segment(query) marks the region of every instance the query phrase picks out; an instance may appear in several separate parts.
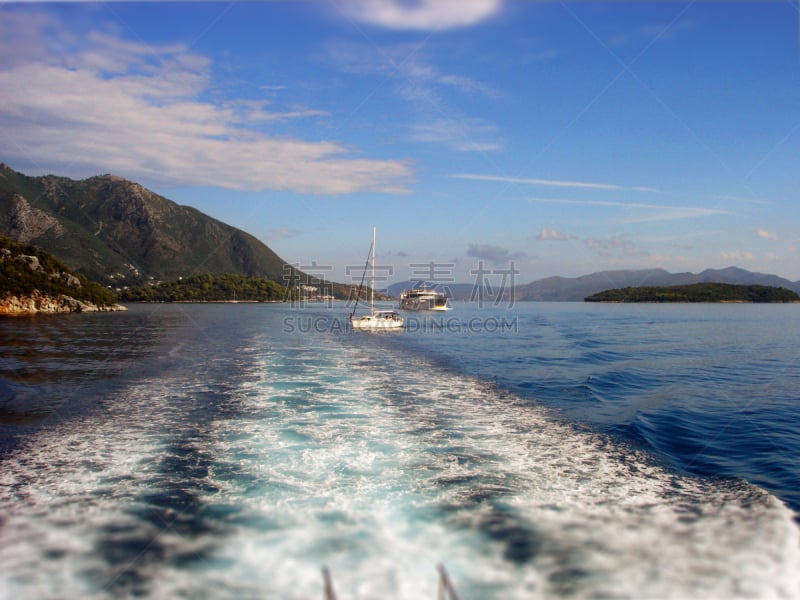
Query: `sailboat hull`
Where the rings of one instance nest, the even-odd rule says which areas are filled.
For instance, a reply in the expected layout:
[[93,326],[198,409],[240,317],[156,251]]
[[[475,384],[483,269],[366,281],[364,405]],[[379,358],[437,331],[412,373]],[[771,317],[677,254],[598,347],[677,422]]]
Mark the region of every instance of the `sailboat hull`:
[[356,330],[395,330],[402,329],[404,325],[404,320],[396,313],[392,312],[390,313],[377,313],[373,315],[367,315],[357,318],[351,319],[351,327]]

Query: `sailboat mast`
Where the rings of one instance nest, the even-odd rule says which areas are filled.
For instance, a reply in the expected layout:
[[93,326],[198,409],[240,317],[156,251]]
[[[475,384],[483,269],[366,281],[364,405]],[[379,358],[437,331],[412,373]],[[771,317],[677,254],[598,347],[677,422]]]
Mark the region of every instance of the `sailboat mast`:
[[374,314],[374,296],[375,274],[375,255],[376,233],[376,227],[373,227],[372,254],[372,266],[371,289],[371,303],[370,310],[371,314]]

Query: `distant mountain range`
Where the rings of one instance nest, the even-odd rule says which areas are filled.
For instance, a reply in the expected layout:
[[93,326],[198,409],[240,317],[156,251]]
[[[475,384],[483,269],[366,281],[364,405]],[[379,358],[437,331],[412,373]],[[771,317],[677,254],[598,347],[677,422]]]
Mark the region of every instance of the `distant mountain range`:
[[[264,278],[284,284],[291,278],[297,283],[308,282],[307,275],[286,266],[286,262],[254,236],[210,217],[191,207],[182,206],[135,183],[113,175],[102,175],[78,181],[52,175],[36,177],[25,176],[0,162],[0,234],[17,241],[35,245],[91,279],[112,287],[135,286],[154,281],[168,281],[199,274],[220,275],[230,273]],[[585,297],[609,289],[629,287],[682,285],[707,282],[784,287],[800,294],[800,284],[772,275],[751,272],[735,267],[698,273],[670,273],[662,269],[605,271],[575,278],[551,277],[513,287],[514,300],[523,301],[582,301]],[[446,284],[454,299],[495,301],[498,290],[480,289],[469,283]],[[412,283],[407,281],[389,285],[388,293],[396,297]],[[347,298],[351,287],[333,283],[331,291],[338,297]],[[502,289],[503,301],[509,300],[512,289],[509,284]]]
[[800,291],[800,281],[795,282],[773,275],[752,272],[736,267],[730,267],[722,269],[707,269],[698,274],[686,272],[678,273],[670,273],[663,269],[604,271],[575,278],[549,277],[517,288],[517,300],[582,300],[587,296],[609,289],[630,287],[686,285],[697,283],[723,283],[745,285],[760,285],[786,288],[796,292]]
[[[795,282],[773,275],[752,272],[736,267],[730,267],[722,269],[708,269],[698,274],[688,273],[670,273],[664,269],[618,270],[603,271],[575,278],[549,277],[526,284],[513,286],[513,299],[517,301],[583,301],[586,297],[606,290],[630,287],[687,285],[698,283],[723,283],[743,285],[760,285],[786,288],[800,294],[800,281]],[[497,294],[499,290],[477,290],[474,284],[450,283],[439,285],[437,289],[447,289],[455,300],[476,300],[481,293],[486,302],[498,301],[491,293]],[[402,290],[412,287],[411,280],[390,285],[387,291],[394,296],[398,296]],[[511,298],[512,288],[508,286],[503,290],[504,296],[498,300],[506,302]]]
[[234,273],[255,277],[262,277],[281,283],[288,274],[284,269],[286,262],[252,235],[210,217],[191,207],[179,205],[133,182],[111,175],[104,175],[78,181],[56,176],[28,177],[0,163],[0,233],[19,242],[30,243],[50,253],[90,279],[112,286],[137,285],[154,280],[172,280],[192,275]]

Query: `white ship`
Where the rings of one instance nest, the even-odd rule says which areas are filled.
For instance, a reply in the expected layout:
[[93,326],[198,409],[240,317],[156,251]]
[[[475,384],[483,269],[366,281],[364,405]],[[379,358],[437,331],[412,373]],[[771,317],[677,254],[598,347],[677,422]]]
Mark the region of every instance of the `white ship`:
[[400,309],[418,311],[445,311],[453,309],[446,293],[422,286],[422,287],[403,291],[400,296]]

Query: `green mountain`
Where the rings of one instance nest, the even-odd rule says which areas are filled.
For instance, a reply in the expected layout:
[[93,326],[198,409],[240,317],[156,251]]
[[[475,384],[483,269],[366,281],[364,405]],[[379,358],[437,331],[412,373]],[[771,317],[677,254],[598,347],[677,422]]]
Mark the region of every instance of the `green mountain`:
[[135,286],[154,281],[175,280],[196,275],[233,273],[253,277],[263,277],[280,283],[305,280],[305,276],[286,266],[286,262],[252,235],[212,218],[191,207],[179,205],[133,182],[111,175],[98,176],[78,181],[56,176],[28,177],[0,163],[0,234],[20,242],[32,244],[54,255],[77,271],[98,282],[116,287]]

